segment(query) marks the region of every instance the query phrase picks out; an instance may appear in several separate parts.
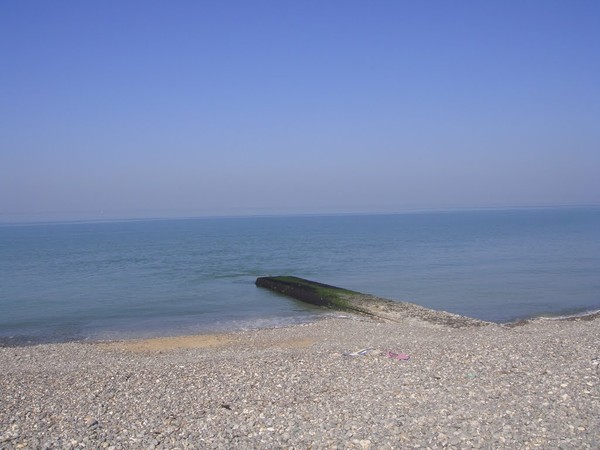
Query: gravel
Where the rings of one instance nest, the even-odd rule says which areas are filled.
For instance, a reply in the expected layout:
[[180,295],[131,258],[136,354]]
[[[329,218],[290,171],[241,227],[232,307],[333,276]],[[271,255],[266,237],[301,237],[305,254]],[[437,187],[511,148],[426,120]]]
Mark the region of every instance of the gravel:
[[[538,320],[512,327],[490,324],[459,329],[412,318],[400,323],[386,323],[350,315],[286,328],[258,330],[227,335],[103,343],[66,343],[0,349],[0,449],[77,449],[300,448],[462,448],[526,448],[571,449],[600,448],[600,320]],[[386,350],[410,354],[408,361],[387,358]],[[347,354],[369,348],[362,357]]]

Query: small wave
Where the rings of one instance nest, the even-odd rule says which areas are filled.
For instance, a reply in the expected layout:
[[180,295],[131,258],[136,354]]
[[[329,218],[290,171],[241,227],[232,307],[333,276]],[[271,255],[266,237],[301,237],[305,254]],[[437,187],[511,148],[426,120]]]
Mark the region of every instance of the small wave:
[[600,317],[600,310],[593,310],[591,311],[586,311],[578,313],[569,314],[554,316],[542,316],[535,318],[538,320],[559,321],[566,320],[593,320]]

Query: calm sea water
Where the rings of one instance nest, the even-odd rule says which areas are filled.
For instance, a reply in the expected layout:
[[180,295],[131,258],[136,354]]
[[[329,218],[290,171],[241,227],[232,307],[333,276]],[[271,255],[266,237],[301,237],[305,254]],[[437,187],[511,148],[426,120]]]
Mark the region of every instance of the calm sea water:
[[50,341],[154,336],[273,326],[312,320],[326,312],[254,287],[256,276],[290,274],[393,299],[410,301],[429,307],[498,322],[534,316],[570,314],[600,309],[600,208],[563,209],[499,210],[384,215],[221,218],[0,226],[0,342]]

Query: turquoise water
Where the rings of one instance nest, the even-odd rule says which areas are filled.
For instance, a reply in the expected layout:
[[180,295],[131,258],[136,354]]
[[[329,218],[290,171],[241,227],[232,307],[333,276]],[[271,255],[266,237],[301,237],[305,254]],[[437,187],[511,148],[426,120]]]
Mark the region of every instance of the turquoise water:
[[141,337],[274,326],[312,320],[324,312],[253,286],[256,276],[290,274],[398,300],[407,300],[426,306],[492,321],[503,322],[532,316],[568,314],[600,309],[600,208],[559,209],[499,210],[371,215],[222,218],[81,223],[10,225],[0,226],[0,341],[5,342],[44,341]]

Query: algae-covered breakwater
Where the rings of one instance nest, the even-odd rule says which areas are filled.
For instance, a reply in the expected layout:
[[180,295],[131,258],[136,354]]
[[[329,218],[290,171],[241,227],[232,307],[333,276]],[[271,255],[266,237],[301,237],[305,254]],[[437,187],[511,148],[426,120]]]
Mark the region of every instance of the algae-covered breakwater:
[[457,327],[476,326],[487,325],[489,322],[462,316],[444,311],[438,311],[422,307],[413,303],[394,301],[321,283],[292,276],[276,276],[274,277],[259,277],[256,281],[256,286],[268,289],[304,302],[337,310],[369,315],[380,319],[397,322],[409,319],[419,320],[435,324]]
[[349,307],[347,300],[347,296],[358,295],[364,295],[357,292],[352,291],[329,285],[291,276],[278,276],[276,277],[259,277],[256,281],[257,286],[266,288],[307,303],[337,309],[345,309]]

